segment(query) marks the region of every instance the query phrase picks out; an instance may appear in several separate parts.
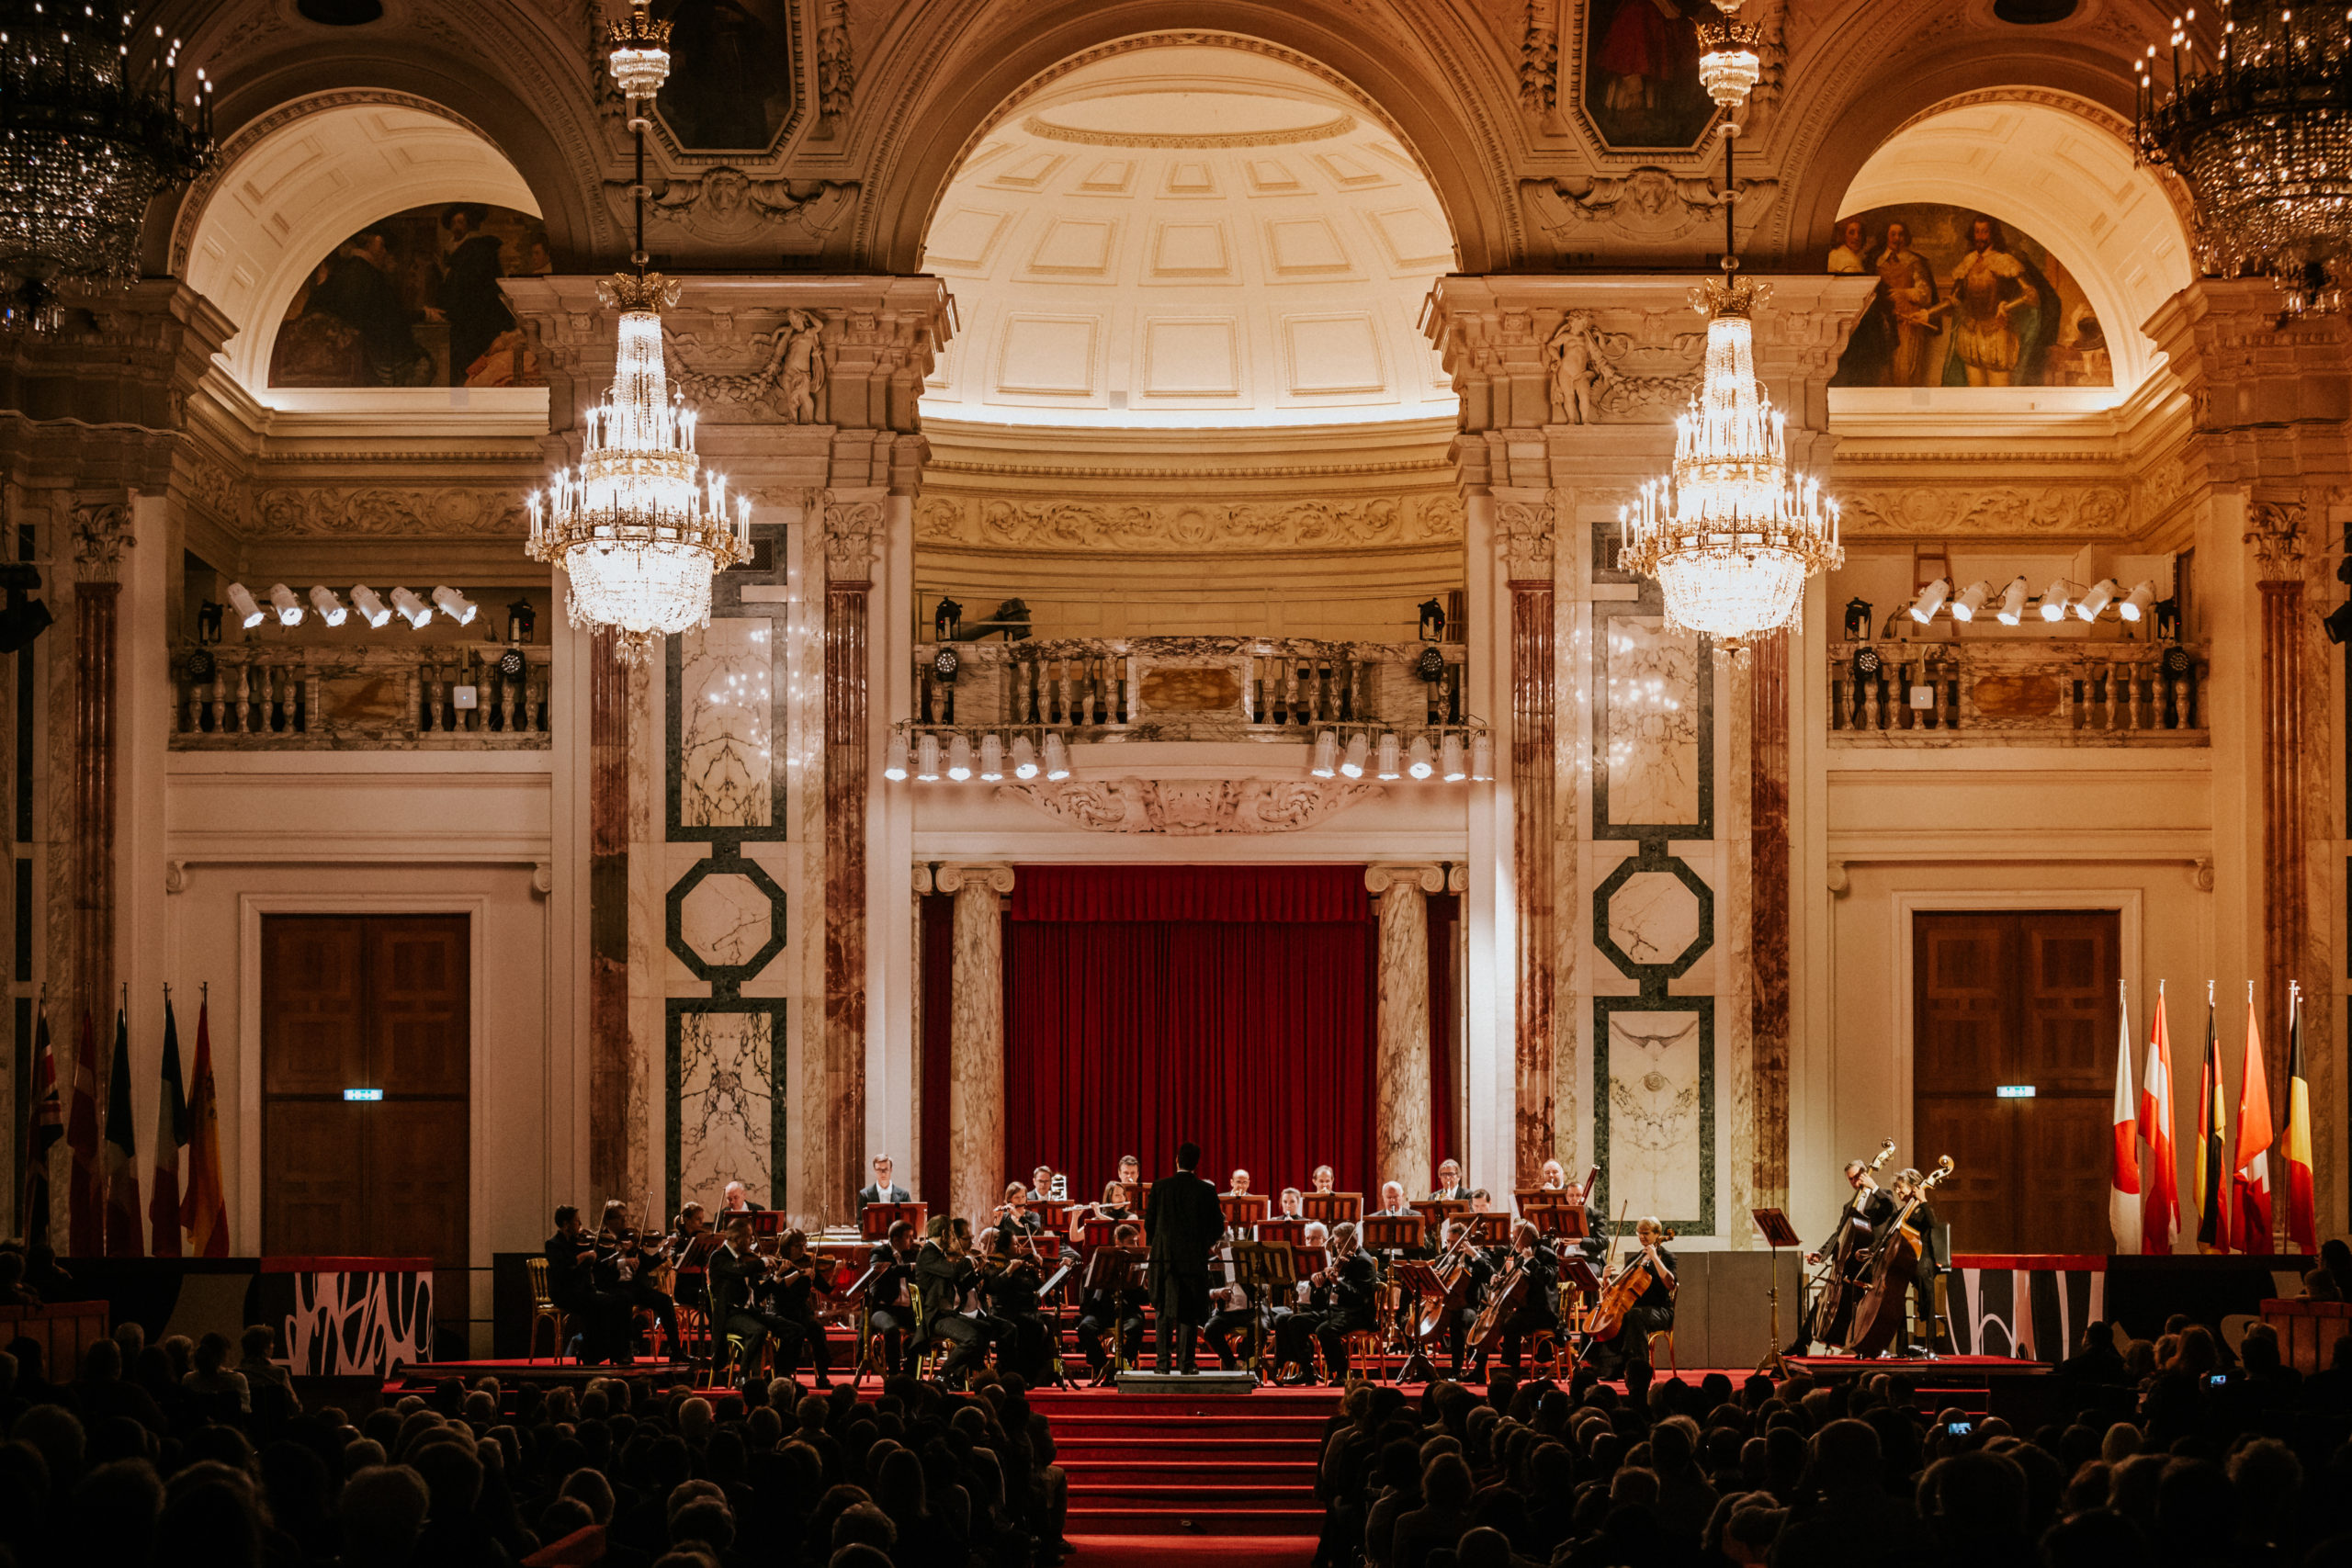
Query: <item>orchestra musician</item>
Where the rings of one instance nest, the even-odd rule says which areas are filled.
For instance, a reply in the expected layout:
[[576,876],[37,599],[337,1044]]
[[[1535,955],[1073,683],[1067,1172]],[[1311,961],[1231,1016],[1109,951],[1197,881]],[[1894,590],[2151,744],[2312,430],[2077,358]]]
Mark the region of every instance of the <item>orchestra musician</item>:
[[1311,1174],[1311,1187],[1313,1191],[1318,1193],[1329,1193],[1335,1190],[1335,1171],[1329,1164],[1317,1166]]
[[928,1237],[914,1264],[914,1281],[922,1297],[925,1336],[950,1341],[954,1347],[937,1375],[939,1383],[954,1387],[975,1366],[984,1361],[990,1340],[988,1325],[963,1312],[963,1298],[977,1281],[977,1269],[968,1255],[973,1242],[968,1220],[939,1214],[930,1219]]
[[1086,1224],[1094,1220],[1120,1222],[1129,1219],[1133,1213],[1126,1201],[1130,1185],[1117,1179],[1106,1184],[1101,1201],[1092,1204],[1072,1204],[1069,1237],[1072,1245],[1082,1244]]
[[893,1182],[893,1161],[888,1154],[876,1154],[872,1159],[873,1181],[857,1191],[856,1210],[862,1211],[865,1206],[878,1203],[907,1203],[912,1201],[911,1193]]
[[674,1303],[703,1313],[707,1322],[708,1299],[704,1270],[708,1252],[717,1245],[718,1238],[709,1231],[704,1205],[690,1201],[679,1211],[668,1247],[669,1255],[678,1267],[673,1292]]
[[[1836,1227],[1818,1250],[1806,1254],[1805,1263],[1817,1266],[1826,1259],[1847,1271],[1839,1307],[1830,1321],[1815,1325],[1810,1337],[1833,1348],[1842,1348],[1850,1331],[1853,1311],[1869,1284],[1863,1274],[1871,1242],[1882,1235],[1897,1210],[1895,1201],[1878,1186],[1869,1161],[1855,1159],[1847,1162],[1844,1172],[1852,1194],[1841,1209]],[[1807,1337],[1803,1327],[1793,1353],[1802,1353]]]
[[1405,1188],[1402,1183],[1392,1180],[1384,1184],[1381,1190],[1382,1205],[1374,1213],[1374,1217],[1415,1217],[1417,1213],[1406,1201]]
[[902,1218],[892,1222],[885,1237],[874,1245],[868,1259],[872,1271],[867,1284],[868,1332],[882,1339],[885,1364],[893,1375],[909,1371],[915,1328],[909,1292],[917,1250],[912,1224]]
[[1560,1160],[1546,1160],[1541,1168],[1541,1187],[1543,1190],[1562,1192],[1572,1206],[1581,1206],[1588,1199],[1581,1184],[1568,1180]]
[[1049,1166],[1041,1165],[1033,1168],[1028,1188],[1028,1199],[1035,1203],[1051,1201],[1054,1173]]
[[812,1255],[806,1234],[797,1229],[785,1232],[778,1240],[767,1292],[775,1315],[797,1326],[797,1334],[782,1339],[777,1371],[786,1379],[797,1379],[801,1351],[809,1350],[818,1389],[831,1388],[831,1343],[819,1311],[819,1294],[825,1290],[820,1273],[829,1266]]
[[1236,1169],[1231,1173],[1229,1189],[1222,1196],[1231,1197],[1250,1195],[1250,1173],[1245,1169]]
[[1922,1354],[1910,1327],[1915,1320],[1928,1325],[1928,1342],[1923,1353],[1932,1359],[1942,1345],[1941,1322],[1934,1310],[1936,1278],[1944,1271],[1939,1258],[1936,1215],[1928,1202],[1920,1170],[1907,1167],[1897,1173],[1893,1181],[1892,1211],[1898,1213],[1904,1205],[1917,1198],[1906,1224],[1919,1237],[1919,1248],[1912,1276],[1903,1287],[1910,1295],[1910,1308],[1900,1314],[1895,1356],[1905,1359]]
[[711,1309],[710,1320],[714,1379],[726,1356],[730,1336],[741,1339],[737,1371],[740,1382],[747,1390],[752,1382],[759,1347],[773,1335],[791,1364],[797,1366],[800,1325],[760,1306],[756,1296],[767,1275],[766,1263],[752,1253],[749,1219],[740,1214],[723,1224],[720,1242],[705,1262]]
[[1669,1331],[1674,1326],[1677,1281],[1674,1255],[1664,1246],[1665,1227],[1654,1215],[1637,1221],[1635,1232],[1636,1253],[1626,1267],[1645,1269],[1647,1276],[1641,1296],[1624,1314],[1620,1331],[1595,1360],[1607,1362],[1610,1374],[1619,1373],[1637,1361],[1646,1364],[1649,1335]]
[[1466,1337],[1483,1304],[1495,1272],[1493,1262],[1472,1241],[1465,1222],[1450,1219],[1442,1229],[1443,1246],[1435,1265],[1442,1277],[1456,1267],[1465,1270],[1461,1293],[1445,1326],[1452,1378],[1461,1380]]
[[1276,1351],[1279,1361],[1297,1364],[1299,1371],[1283,1380],[1287,1387],[1315,1383],[1309,1337],[1320,1342],[1333,1383],[1344,1383],[1349,1367],[1347,1334],[1374,1329],[1378,1270],[1372,1258],[1358,1247],[1356,1225],[1344,1221],[1331,1229],[1329,1265],[1307,1278],[1308,1286],[1328,1288],[1329,1305],[1325,1309],[1305,1308],[1282,1320],[1277,1326]]
[[[1116,1182],[1139,1190],[1141,1186],[1140,1163],[1138,1156],[1131,1154],[1122,1156],[1117,1166]],[[1131,1201],[1140,1201],[1139,1190]]]
[[997,1346],[1000,1371],[1016,1371],[1034,1387],[1049,1376],[1050,1352],[1047,1329],[1038,1306],[1043,1275],[1031,1231],[1008,1222],[998,1226],[993,1248],[999,1259],[993,1267],[983,1264],[980,1284]]
[[[1115,1379],[1115,1366],[1105,1352],[1104,1334],[1115,1326],[1119,1357],[1132,1366],[1141,1355],[1144,1325],[1143,1311],[1150,1294],[1140,1286],[1089,1291],[1081,1299],[1076,1334],[1097,1386],[1107,1384]],[[1132,1249],[1139,1239],[1134,1224],[1117,1224],[1113,1234],[1113,1246]]]
[[597,1234],[595,1268],[599,1288],[620,1295],[628,1303],[630,1325],[638,1309],[650,1312],[663,1331],[663,1345],[674,1348],[680,1341],[673,1297],[652,1283],[649,1270],[667,1257],[667,1239],[659,1239],[650,1252],[630,1223],[627,1202],[616,1198],[605,1202]]
[[1008,1224],[1032,1235],[1043,1227],[1043,1216],[1028,1207],[1031,1196],[1030,1190],[1021,1182],[1013,1181],[1005,1188],[1004,1200],[991,1216],[1001,1229]]
[[600,1288],[596,1279],[594,1245],[573,1205],[561,1205],[554,1211],[555,1232],[545,1245],[550,1303],[573,1321],[577,1360],[582,1365],[629,1360],[628,1337],[631,1308],[627,1296]]
[[723,1229],[729,1216],[751,1214],[764,1212],[763,1206],[750,1201],[744,1185],[739,1180],[729,1180],[723,1189],[723,1199],[718,1224]]
[[1209,1292],[1213,1313],[1204,1327],[1205,1337],[1216,1354],[1221,1367],[1227,1371],[1238,1370],[1241,1363],[1240,1352],[1233,1342],[1236,1331],[1250,1332],[1255,1327],[1259,1308],[1255,1289],[1241,1280],[1215,1285]]
[[1438,1169],[1437,1185],[1429,1196],[1434,1201],[1469,1201],[1470,1191],[1464,1186],[1462,1168],[1458,1161],[1449,1158],[1442,1162]]
[[[1526,1272],[1527,1283],[1510,1316],[1499,1325],[1504,1366],[1515,1372],[1521,1367],[1522,1349],[1537,1330],[1558,1331],[1557,1301],[1558,1262],[1555,1255],[1543,1241],[1535,1224],[1521,1219],[1512,1225],[1510,1261]],[[1490,1342],[1480,1348],[1469,1381],[1484,1382]]]
[[1304,1218],[1302,1194],[1299,1189],[1293,1187],[1283,1188],[1278,1197],[1273,1218]]
[[1208,1264],[1210,1252],[1226,1233],[1223,1214],[1214,1185],[1194,1174],[1202,1151],[1189,1140],[1178,1148],[1176,1173],[1153,1184],[1143,1225],[1149,1243],[1149,1264],[1157,1326],[1157,1369],[1161,1373],[1195,1373],[1195,1333],[1207,1319]]

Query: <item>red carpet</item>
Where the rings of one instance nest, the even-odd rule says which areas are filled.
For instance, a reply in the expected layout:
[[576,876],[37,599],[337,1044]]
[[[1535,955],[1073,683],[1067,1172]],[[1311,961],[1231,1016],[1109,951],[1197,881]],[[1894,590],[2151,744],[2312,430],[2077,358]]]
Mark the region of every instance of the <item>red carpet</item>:
[[1069,1536],[1073,1551],[1068,1568],[1183,1568],[1190,1564],[1212,1562],[1233,1568],[1306,1568],[1313,1560],[1317,1541],[1313,1536],[1135,1537],[1136,1536]]
[[1340,1398],[1335,1390],[1321,1389],[1210,1396],[1102,1391],[1033,1391],[1030,1403],[1051,1420],[1057,1457],[1070,1482],[1068,1534],[1075,1540],[1136,1537],[1131,1547],[1079,1557],[1080,1562],[1147,1562],[1194,1560],[1212,1553],[1230,1562],[1303,1562],[1306,1557],[1266,1556],[1261,1538],[1288,1538],[1310,1551],[1323,1515],[1312,1491],[1321,1434]]

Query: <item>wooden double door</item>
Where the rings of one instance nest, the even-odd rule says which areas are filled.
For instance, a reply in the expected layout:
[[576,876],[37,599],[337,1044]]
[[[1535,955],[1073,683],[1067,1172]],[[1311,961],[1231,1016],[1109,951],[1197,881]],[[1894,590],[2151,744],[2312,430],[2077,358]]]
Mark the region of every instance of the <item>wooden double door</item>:
[[2105,1253],[2111,1247],[2108,1224],[2113,1079],[2118,1034],[2120,920],[2115,911],[1971,911],[1915,914],[1913,1146],[1898,1153],[1899,1163],[1928,1170],[1939,1155],[1951,1154],[1957,1168],[1932,1201],[1955,1250],[1975,1253]]
[[443,1327],[462,1330],[469,1314],[469,1093],[471,1058],[469,918],[463,915],[334,916],[288,915],[262,919],[263,1246],[271,1256],[423,1256],[435,1261],[435,1317]]

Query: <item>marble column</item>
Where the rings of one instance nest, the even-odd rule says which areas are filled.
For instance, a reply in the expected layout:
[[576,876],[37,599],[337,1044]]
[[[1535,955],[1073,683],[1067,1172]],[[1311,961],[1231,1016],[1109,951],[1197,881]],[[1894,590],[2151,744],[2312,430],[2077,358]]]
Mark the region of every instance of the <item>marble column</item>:
[[1366,1187],[1392,1179],[1404,1182],[1408,1194],[1429,1190],[1433,1174],[1430,945],[1426,897],[1445,890],[1444,872],[1436,864],[1374,864],[1365,869],[1366,888],[1380,898],[1375,1090],[1374,1166]]
[[999,863],[940,865],[934,876],[938,889],[954,897],[949,1106],[950,1182],[946,1213],[976,1220],[1001,1201],[1004,1172],[1004,1029],[1001,899],[1015,886],[1012,867]]
[[589,818],[589,1172],[591,1201],[628,1194],[631,1049],[629,977],[630,675],[616,631],[600,626],[590,635]]
[[1543,1163],[1555,1156],[1557,1127],[1555,991],[1555,842],[1557,780],[1555,704],[1557,697],[1553,512],[1551,505],[1503,501],[1497,505],[1497,531],[1508,552],[1510,603],[1510,773],[1517,971],[1516,989],[1514,1186],[1537,1186]]
[[1787,1206],[1791,992],[1790,763],[1788,682],[1790,636],[1763,638],[1752,647],[1749,657],[1752,766],[1750,783],[1750,873],[1752,892],[1749,955],[1751,998],[1751,1102],[1753,1120],[1752,1199],[1755,1206]]
[[2248,542],[2255,546],[2259,602],[2259,751],[2261,817],[2262,972],[2257,988],[2266,1043],[2284,1041],[2289,981],[2312,981],[2301,970],[2308,939],[2309,898],[2303,858],[2305,804],[2304,773],[2303,644],[2306,629],[2303,580],[2304,508],[2300,504],[2257,503],[2250,509]]
[[823,1100],[818,1117],[824,1151],[816,1168],[819,1189],[814,1207],[829,1224],[850,1221],[846,1204],[864,1180],[867,1012],[868,795],[873,784],[868,744],[869,711],[868,615],[873,558],[883,529],[883,503],[874,497],[844,498],[828,492],[821,501],[827,573],[824,632],[824,735],[823,763],[826,905],[824,955]]
[[[75,586],[72,838],[74,934],[72,1012],[55,1021],[60,1039],[74,1038],[81,1016],[91,1019],[101,1055],[96,1076],[102,1081],[114,999],[115,963],[119,672],[117,657],[120,552],[132,544],[128,509],[119,503],[75,506],[73,514],[73,545],[79,579]],[[60,1063],[60,1085],[69,1082],[65,1064]]]

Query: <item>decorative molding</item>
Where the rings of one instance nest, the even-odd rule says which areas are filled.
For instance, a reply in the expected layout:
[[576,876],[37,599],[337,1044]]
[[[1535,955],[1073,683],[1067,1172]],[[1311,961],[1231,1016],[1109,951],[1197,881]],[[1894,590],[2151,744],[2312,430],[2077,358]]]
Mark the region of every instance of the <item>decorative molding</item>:
[[881,544],[885,525],[883,503],[876,498],[842,502],[830,491],[821,496],[822,533],[830,579],[837,581],[854,581],[867,577]]
[[187,891],[188,885],[188,863],[183,859],[172,859],[165,862],[164,880],[164,888],[167,895],[177,895]]
[[911,889],[914,896],[919,897],[930,895],[937,891],[933,866],[926,863],[917,863],[912,868]]
[[849,25],[847,0],[823,0],[817,29],[816,66],[819,120],[812,134],[814,140],[828,141],[837,138],[842,123],[851,113],[856,82],[854,42]]
[[1465,864],[1451,864],[1447,869],[1446,892],[1456,895],[1466,895],[1470,886],[1469,870]]
[[1965,485],[1871,488],[1839,484],[1838,495],[1844,534],[1857,537],[1934,536],[1938,537],[2062,535],[2088,537],[2125,537],[2132,517],[2131,486],[2123,483],[2052,484],[2036,487]]
[[[681,361],[673,379],[684,396],[698,402],[764,410],[786,424],[826,423],[829,364],[823,343],[823,321],[811,312],[795,308],[786,310],[778,325],[771,331],[752,334],[751,344],[766,348],[764,362],[749,373],[727,374],[688,367]],[[689,341],[701,347],[699,338],[680,337],[673,344],[681,351]]]
[[1446,869],[1437,864],[1427,863],[1369,864],[1363,873],[1367,892],[1378,896],[1400,888],[1417,888],[1424,896],[1446,892]]
[[1725,206],[1735,206],[1735,221],[1752,232],[1775,200],[1780,182],[1771,178],[1737,179],[1735,183],[1736,204],[1710,177],[1678,175],[1664,167],[1645,164],[1623,174],[1589,176],[1579,190],[1566,178],[1521,178],[1519,188],[1534,221],[1562,250],[1589,249],[1603,235],[1638,243],[1665,244],[1718,230]]
[[393,536],[442,537],[523,537],[528,530],[519,490],[476,491],[457,487],[435,489],[363,486],[275,486],[262,490],[256,497],[257,535],[293,537]]
[[1015,886],[1015,871],[1011,865],[1001,863],[951,863],[938,865],[933,877],[939,893],[953,895],[964,890],[967,884],[975,889],[984,888],[1001,896],[1010,894]]
[[1529,0],[1520,42],[1519,93],[1521,105],[1528,113],[1541,117],[1556,108],[1559,73],[1556,0]]
[[[672,231],[714,244],[785,241],[787,250],[813,251],[855,210],[862,188],[856,181],[757,178],[730,164],[720,164],[695,176],[648,180],[647,220],[650,234]],[[633,182],[609,179],[603,183],[606,204],[616,219],[634,219]]]
[[2209,856],[2199,856],[2190,863],[2189,875],[2193,887],[2201,892],[2211,892],[2215,885],[2215,866],[2213,859]]
[[1495,510],[1497,535],[1502,541],[1511,580],[1548,580],[1552,577],[1555,541],[1555,513],[1550,495],[1541,502],[1497,499]]
[[1288,145],[1332,139],[1351,133],[1360,123],[1353,115],[1343,113],[1329,120],[1291,130],[1196,134],[1102,131],[1057,125],[1035,114],[1023,120],[1022,130],[1041,139],[1085,145],[1159,149],[1207,150]]
[[109,579],[119,568],[122,552],[135,543],[130,528],[128,508],[119,502],[74,506],[71,523],[74,559],[85,578]]
[[2249,508],[2249,529],[2243,538],[2254,547],[2257,568],[2266,578],[2299,580],[2304,546],[2305,507],[2301,502],[2255,502]]
[[1268,550],[1453,542],[1464,536],[1464,513],[1459,497],[1443,491],[1340,501],[1318,499],[1254,502],[1182,501],[1151,502],[1084,500],[1023,502],[933,494],[924,497],[915,511],[917,541],[996,548],[1123,551],[1143,548],[1192,549],[1215,547]]
[[550,897],[554,884],[553,864],[548,861],[535,861],[532,867],[530,886],[535,894],[541,897]]
[[[1674,333],[1662,345],[1641,343],[1633,333],[1600,332],[1596,313],[1589,310],[1569,310],[1544,345],[1554,422],[1577,424],[1632,420],[1652,410],[1672,411],[1687,403],[1701,383],[1704,332]],[[1661,355],[1687,363],[1662,372],[1653,367]]]
[[1361,801],[1385,793],[1381,785],[1356,781],[1286,780],[1150,780],[1133,777],[1075,781],[1057,784],[1014,783],[999,785],[1000,797],[1022,799],[1070,825],[1092,831],[1194,836],[1290,832],[1307,829]]
[[1849,863],[1844,860],[1832,860],[1827,863],[1826,889],[1834,897],[1842,897],[1851,890],[1851,879]]

